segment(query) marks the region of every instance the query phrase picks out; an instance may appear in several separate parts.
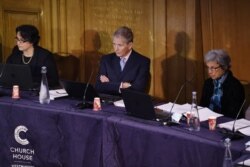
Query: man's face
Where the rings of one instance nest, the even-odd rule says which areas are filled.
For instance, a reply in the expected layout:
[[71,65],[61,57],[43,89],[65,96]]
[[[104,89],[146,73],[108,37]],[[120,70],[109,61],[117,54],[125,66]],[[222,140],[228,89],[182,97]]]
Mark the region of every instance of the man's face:
[[125,38],[121,36],[117,36],[113,37],[113,45],[114,51],[118,57],[123,57],[127,55],[132,49],[132,42],[127,43]]

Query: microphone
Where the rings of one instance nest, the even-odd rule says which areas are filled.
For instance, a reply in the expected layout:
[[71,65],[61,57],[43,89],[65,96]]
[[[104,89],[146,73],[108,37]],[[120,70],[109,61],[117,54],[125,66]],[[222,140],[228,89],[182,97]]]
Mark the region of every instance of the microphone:
[[236,140],[240,139],[244,137],[242,134],[236,132],[235,125],[238,118],[242,110],[244,105],[245,105],[246,101],[246,100],[245,98],[239,110],[233,123],[232,130],[233,131],[227,130],[226,130],[223,132],[227,135],[223,138],[230,138],[232,140]]
[[238,112],[234,122],[233,125],[232,131],[235,132],[235,124],[239,116],[246,101],[246,100],[245,98]]
[[0,96],[4,95],[3,94],[1,88],[2,88],[4,83],[3,84],[2,77],[3,77],[5,73],[5,69],[6,65],[5,63],[0,63],[0,70],[1,68],[0,73]]
[[196,65],[195,62],[192,61],[192,68],[193,74],[190,80],[186,80],[181,86],[175,99],[172,106],[171,107],[170,112],[169,110],[169,115],[167,119],[163,121],[163,125],[168,125],[170,126],[175,125],[179,125],[179,123],[177,121],[173,120],[173,116],[175,117],[177,117],[177,119],[181,119],[181,116],[176,115],[178,114],[174,115],[173,114],[173,112],[172,114],[174,106],[179,98],[179,97],[183,90],[187,83],[188,85],[188,83],[191,84],[191,83],[197,75]]
[[169,112],[169,114],[167,118],[165,119],[167,120],[163,120],[163,124],[166,125],[172,126],[173,125],[178,125],[180,124],[176,121],[172,119],[173,111],[173,109],[176,103],[179,98],[179,97],[183,90],[186,85],[186,84],[190,83],[193,79],[194,78],[193,76],[191,80],[186,80],[181,86],[175,99],[173,103]]
[[82,97],[82,102],[77,104],[77,106],[79,109],[92,108],[93,106],[93,102],[87,101],[86,98],[87,91],[90,84],[90,82],[92,78],[93,74],[93,69],[92,71],[89,78],[85,88],[84,90],[83,99]]

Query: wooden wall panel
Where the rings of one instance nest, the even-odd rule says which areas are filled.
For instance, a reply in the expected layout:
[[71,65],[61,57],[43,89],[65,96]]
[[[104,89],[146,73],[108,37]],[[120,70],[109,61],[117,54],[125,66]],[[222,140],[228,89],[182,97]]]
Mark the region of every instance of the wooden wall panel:
[[7,56],[10,54],[11,50],[14,46],[15,29],[17,25],[22,24],[34,24],[38,26],[39,29],[41,25],[40,23],[41,19],[41,11],[39,6],[41,6],[40,0],[29,0],[17,1],[1,0],[0,3],[0,48],[1,46],[0,53],[0,60],[4,62],[5,61]]
[[84,30],[85,36],[84,41],[85,68],[86,72],[85,74],[88,79],[90,74],[93,69],[96,76],[99,62],[101,55],[109,53],[113,51],[112,44],[112,35],[115,30],[119,27],[124,25],[131,27],[134,33],[134,46],[135,50],[152,59],[153,57],[154,22],[153,21],[153,0],[122,0],[118,1],[114,0],[105,1],[101,0],[85,0],[84,7]]
[[160,98],[164,98],[164,92],[163,87],[165,86],[163,82],[162,82],[164,74],[164,72],[162,69],[162,60],[163,62],[167,53],[166,40],[167,35],[166,34],[166,19],[167,21],[166,14],[166,1],[164,0],[160,0],[158,1],[154,1],[154,34],[153,43],[154,51],[153,58],[151,61],[151,68],[153,75],[151,78],[151,86],[154,90],[150,93]]
[[197,11],[198,1],[172,0],[167,0],[166,7],[166,53],[160,56],[159,62],[161,62],[161,66],[157,66],[154,68],[160,68],[159,71],[161,71],[161,75],[157,76],[161,79],[154,82],[160,89],[154,94],[165,99],[168,101],[174,101],[182,85],[186,82],[192,80],[192,84],[186,84],[183,89],[180,96],[178,103],[190,102],[191,96],[191,91],[196,91],[200,92],[200,82],[202,82],[199,75],[197,71],[200,71],[201,66],[197,65],[200,63],[200,53],[199,55],[196,48],[198,42],[199,28],[196,23],[198,19],[196,9]]
[[207,1],[201,1],[202,21],[202,29],[204,49],[204,53],[211,49],[217,48],[221,48],[227,50],[231,56],[232,62],[232,70],[235,75],[241,80],[245,80],[250,81],[250,77],[248,73],[250,65],[250,51],[248,48],[250,41],[250,30],[249,32],[250,24],[249,20],[250,16],[249,9],[250,5],[250,1],[246,0],[211,0]]
[[3,43],[4,41],[3,49],[3,60],[5,61],[7,57],[10,53],[15,44],[16,44],[14,39],[16,35],[15,32],[15,28],[19,25],[24,23],[36,25],[38,27],[40,27],[40,11],[19,11],[7,10],[3,10],[3,20],[4,18],[3,27]]
[[[39,29],[41,38],[40,43],[41,46],[51,50],[52,46],[52,37],[51,39],[52,30],[51,21],[52,23],[51,16],[51,0],[45,0],[47,1],[39,0],[25,0],[21,1],[13,0],[2,0],[1,3],[0,12],[2,17],[0,19],[2,23],[3,27],[1,33],[3,37],[3,55],[2,55],[5,61],[7,55],[9,55],[11,50],[15,44],[14,39],[9,42],[8,41],[9,39],[13,39],[15,35],[15,29],[17,25],[26,24],[31,24],[35,25]],[[10,32],[6,32],[5,29],[8,31]],[[7,41],[4,40],[6,39]]]
[[[112,42],[111,37],[116,28],[123,25],[127,25],[133,29],[135,35],[134,48],[138,51],[151,59],[151,83],[150,94],[168,101],[174,100],[182,84],[188,80],[192,80],[193,84],[187,84],[181,95],[179,102],[190,102],[191,90],[197,90],[199,96],[206,73],[203,62],[203,57],[204,53],[213,48],[225,48],[231,54],[233,62],[233,72],[239,79],[250,81],[248,73],[250,54],[248,48],[250,41],[250,33],[249,29],[250,23],[248,19],[250,15],[248,8],[250,5],[250,0],[139,0],[121,0],[119,1],[113,0],[25,0],[21,1],[17,0],[0,0],[0,22],[2,26],[0,29],[0,44],[2,57],[6,58],[14,44],[15,27],[19,24],[26,23],[31,23],[37,25],[41,33],[41,46],[58,53],[57,62],[62,69],[69,76],[77,70],[77,75],[75,79],[86,82],[89,78],[92,70],[96,75],[101,56],[112,51]],[[94,76],[91,83],[95,82]]]

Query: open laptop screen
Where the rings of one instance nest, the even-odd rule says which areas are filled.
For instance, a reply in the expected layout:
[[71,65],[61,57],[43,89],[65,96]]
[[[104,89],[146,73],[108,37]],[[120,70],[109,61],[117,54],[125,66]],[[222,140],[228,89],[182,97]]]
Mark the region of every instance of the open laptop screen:
[[89,102],[93,102],[94,98],[97,97],[98,97],[98,93],[97,93],[94,88],[91,84],[81,83],[83,82],[78,82],[67,80],[61,80],[60,82],[62,86],[66,91],[70,97],[80,100],[84,100]]
[[15,85],[19,85],[19,88],[23,90],[29,90],[33,89],[33,82],[31,73],[30,68],[28,65],[10,64],[4,64],[0,63],[0,86],[6,88],[12,88],[14,84]]
[[155,112],[151,97],[150,95],[144,93],[129,89],[122,89],[121,91],[123,100],[125,105],[126,110],[128,113],[129,114],[135,117],[142,118],[142,119],[155,120],[156,118]]

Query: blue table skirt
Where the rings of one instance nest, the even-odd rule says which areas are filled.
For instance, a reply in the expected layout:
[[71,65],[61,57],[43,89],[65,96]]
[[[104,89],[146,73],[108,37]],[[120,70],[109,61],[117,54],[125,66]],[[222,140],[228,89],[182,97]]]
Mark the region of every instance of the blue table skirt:
[[[149,167],[205,167],[221,167],[224,154],[224,148],[222,140],[223,135],[218,131],[208,131],[207,122],[202,122],[202,127],[200,132],[189,132],[186,128],[185,123],[178,126],[169,127],[163,125],[158,122],[142,120],[125,115],[125,109],[107,105],[102,106],[103,110],[98,112],[91,109],[80,110],[74,107],[80,101],[64,98],[53,101],[48,105],[42,105],[38,103],[38,97],[31,94],[27,94],[22,96],[20,100],[14,100],[9,96],[0,97],[0,137],[0,163],[2,167],[20,164],[28,166],[45,167]],[[250,139],[248,137],[238,141],[233,141],[231,148],[234,160],[239,158],[243,152],[244,148],[244,143]],[[23,140],[27,139],[30,144],[24,145],[17,142],[15,138],[15,130],[22,126],[28,128],[26,132],[21,131],[18,136]]]

